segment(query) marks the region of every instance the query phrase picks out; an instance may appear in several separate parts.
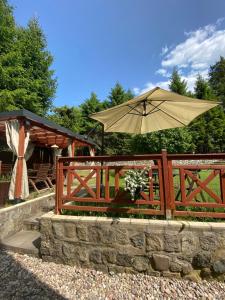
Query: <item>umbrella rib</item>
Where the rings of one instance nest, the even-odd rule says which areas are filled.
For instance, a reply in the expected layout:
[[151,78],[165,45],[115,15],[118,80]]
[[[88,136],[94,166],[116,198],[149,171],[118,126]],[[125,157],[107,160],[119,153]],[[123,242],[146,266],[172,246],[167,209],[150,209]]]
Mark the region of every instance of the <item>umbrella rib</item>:
[[[141,115],[141,114],[136,108],[139,104],[138,102],[138,105],[134,106],[136,107],[133,107],[129,105],[126,105],[130,108],[132,109],[130,110],[134,110],[139,114],[137,115]],[[129,111],[129,113],[130,113],[130,112]]]
[[[130,111],[129,111],[127,112],[118,119],[107,128],[108,129],[111,127],[123,118],[125,115],[131,113],[129,112],[131,111],[135,108],[132,107],[130,110]],[[139,104],[139,103],[134,107],[136,108]]]
[[[161,111],[168,116],[177,121],[183,125],[186,126],[186,124],[182,122],[181,121],[170,114],[166,112],[160,108],[159,110]],[[151,103],[148,103],[151,105],[156,108],[158,107],[156,106],[155,106]]]
[[146,115],[148,115],[158,111],[158,110],[160,110],[159,108],[157,111],[153,111],[165,102],[165,100],[163,100],[163,101],[156,106],[155,106],[152,104],[150,103],[152,102],[147,102],[154,107],[154,109],[153,110],[148,112]]

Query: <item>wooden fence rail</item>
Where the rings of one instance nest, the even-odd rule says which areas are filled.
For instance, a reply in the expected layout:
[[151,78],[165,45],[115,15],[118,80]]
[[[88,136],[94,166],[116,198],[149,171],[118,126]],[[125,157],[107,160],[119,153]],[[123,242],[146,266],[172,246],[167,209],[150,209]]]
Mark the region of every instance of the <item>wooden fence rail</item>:
[[[65,210],[126,214],[159,215],[169,218],[176,216],[185,216],[206,217],[225,218],[225,166],[222,162],[214,163],[219,160],[225,160],[225,154],[220,153],[212,154],[181,154],[177,155],[173,154],[169,154],[164,150],[159,154],[145,155],[123,156],[70,157],[60,157],[57,161],[56,192],[56,213],[59,214]],[[124,177],[127,171],[133,169],[143,170],[146,166],[146,160],[148,165],[151,166],[148,172],[149,183],[144,190],[138,193],[134,201],[132,201],[128,191],[125,190],[125,184]],[[208,164],[187,164],[191,160],[206,160]],[[139,165],[129,165],[128,161],[138,161]],[[93,162],[97,163],[94,165],[82,165],[82,163]],[[113,165],[117,161],[125,163],[122,165]],[[177,160],[184,162],[186,164],[175,164]],[[154,164],[150,163],[154,160]]]

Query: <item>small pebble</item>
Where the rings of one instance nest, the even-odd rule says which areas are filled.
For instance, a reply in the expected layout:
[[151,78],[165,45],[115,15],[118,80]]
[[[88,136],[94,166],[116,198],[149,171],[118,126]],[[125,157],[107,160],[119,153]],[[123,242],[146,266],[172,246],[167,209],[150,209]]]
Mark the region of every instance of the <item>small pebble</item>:
[[0,251],[0,300],[20,299],[45,300],[51,299],[58,300],[143,300],[167,300],[171,299],[188,300],[192,299],[217,300],[225,300],[225,283],[214,281],[203,281],[199,283],[176,279],[171,279],[160,277],[153,277],[143,274],[116,274],[112,272],[108,275],[101,272],[88,269],[83,269],[66,265],[62,265],[49,262],[44,262],[40,259],[5,251]]

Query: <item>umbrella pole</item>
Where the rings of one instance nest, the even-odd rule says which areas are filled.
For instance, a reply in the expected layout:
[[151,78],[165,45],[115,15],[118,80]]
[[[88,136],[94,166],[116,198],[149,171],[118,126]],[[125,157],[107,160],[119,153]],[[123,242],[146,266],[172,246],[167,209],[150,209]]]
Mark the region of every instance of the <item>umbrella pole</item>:
[[[104,153],[104,126],[102,123],[102,129],[101,144],[101,154],[103,157]],[[103,162],[101,159],[101,180],[100,178],[101,182],[100,180],[101,188],[101,196],[103,193],[103,188],[104,190],[103,181]]]

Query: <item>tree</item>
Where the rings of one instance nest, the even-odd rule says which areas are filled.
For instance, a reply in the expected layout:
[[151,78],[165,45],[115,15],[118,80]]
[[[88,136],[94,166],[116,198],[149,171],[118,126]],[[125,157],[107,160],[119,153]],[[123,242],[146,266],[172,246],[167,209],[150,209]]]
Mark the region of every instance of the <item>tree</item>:
[[20,90],[18,84],[19,79],[23,74],[23,70],[21,64],[21,56],[18,50],[17,43],[17,31],[13,15],[12,8],[7,2],[6,0],[0,0],[0,111],[6,111],[16,109],[17,107],[15,103],[15,100],[18,95]]
[[80,108],[76,107],[71,107],[64,105],[66,106],[56,107],[52,109],[53,114],[49,115],[49,119],[50,119],[56,123],[77,133],[81,131],[83,122],[82,119],[82,114]]
[[[90,96],[90,98],[87,98],[80,106],[80,108],[82,116],[82,128],[81,133],[85,134],[89,134],[89,133],[98,123],[94,120],[90,118],[89,118],[91,114],[97,113],[97,112],[101,111],[103,107],[101,102],[100,101],[97,97],[97,96],[93,91]],[[93,130],[93,134],[95,135],[97,134],[98,136],[100,129],[101,131],[100,125],[98,129],[97,127],[96,130]]]
[[91,114],[96,113],[102,110],[103,108],[102,102],[98,99],[97,95],[93,92],[92,92],[89,98],[86,99],[79,107],[79,109],[81,113],[81,124],[79,133],[87,136],[93,139],[100,146],[101,146],[102,138],[102,128],[100,123],[90,118],[89,118]]
[[213,92],[216,96],[218,100],[222,101],[223,103],[224,109],[225,107],[225,58],[221,56],[219,61],[214,64],[215,65],[210,66],[209,75],[209,83],[211,87]]
[[203,78],[199,73],[197,76],[197,78],[195,83],[194,92],[195,92],[194,96],[199,99],[206,99],[211,100],[215,98],[211,89],[209,85],[207,80]]
[[[189,129],[192,135],[192,138],[196,148],[196,152],[204,153],[213,152],[223,151],[223,146],[225,123],[225,116],[220,106],[213,109],[200,116],[196,119],[190,124]],[[202,99],[213,99],[215,98],[207,80],[202,78],[202,76],[198,75],[196,80],[194,89],[195,91],[195,97],[201,100]]]
[[48,111],[52,104],[52,100],[54,96],[56,88],[56,81],[53,77],[53,72],[50,68],[52,61],[52,57],[46,49],[46,40],[37,20],[31,20],[26,28],[16,26],[14,20],[12,7],[9,6],[7,0],[0,0],[0,110],[3,111],[25,108],[43,116]]
[[161,152],[161,149],[166,149],[170,153],[179,153],[194,152],[194,145],[192,142],[192,136],[186,128],[174,128],[176,129],[171,129],[160,131],[150,133],[142,135],[138,135],[134,136],[131,142],[131,151],[139,154],[152,153],[157,153]]
[[182,80],[177,69],[178,68],[174,68],[174,69],[171,76],[170,81],[169,87],[171,91],[177,93],[181,95],[186,95],[187,93],[187,82],[184,80]]
[[121,85],[121,84],[117,82],[113,88],[112,88],[110,93],[108,97],[108,107],[112,107],[123,103],[133,98],[133,95],[131,91],[130,90],[126,91],[124,89]]
[[19,48],[21,52],[22,58],[22,66],[25,71],[24,75],[22,79],[24,92],[23,95],[16,103],[18,106],[26,108],[36,113],[41,115],[45,115],[52,105],[52,101],[55,94],[56,88],[56,80],[57,79],[53,78],[54,71],[50,69],[53,59],[52,55],[46,50],[47,44],[45,37],[38,23],[37,19],[32,19],[28,24],[27,28],[19,28],[18,31]]
[[[130,142],[131,136],[130,134],[122,133],[105,133],[105,153],[112,155],[115,154],[119,155],[120,154],[126,154],[130,153]],[[118,83],[116,83],[114,87],[111,90],[107,100],[104,103],[105,108],[109,108],[123,103],[133,98],[134,97],[131,91],[129,90],[125,91],[125,89]]]

